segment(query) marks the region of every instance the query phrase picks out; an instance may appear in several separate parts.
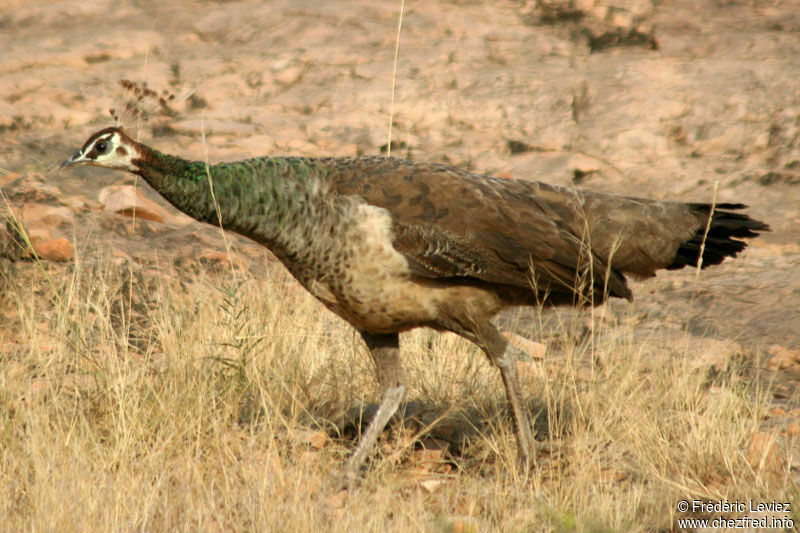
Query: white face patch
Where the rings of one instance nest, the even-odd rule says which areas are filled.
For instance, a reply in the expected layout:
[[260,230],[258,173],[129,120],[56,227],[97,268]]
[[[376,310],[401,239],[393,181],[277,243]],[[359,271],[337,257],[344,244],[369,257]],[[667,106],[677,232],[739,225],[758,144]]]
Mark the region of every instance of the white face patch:
[[111,132],[97,138],[90,144],[86,146],[79,157],[75,159],[76,163],[84,162],[90,164],[107,168],[122,170],[134,171],[138,168],[133,164],[133,159],[139,157],[135,147],[124,142],[120,134],[116,132]]

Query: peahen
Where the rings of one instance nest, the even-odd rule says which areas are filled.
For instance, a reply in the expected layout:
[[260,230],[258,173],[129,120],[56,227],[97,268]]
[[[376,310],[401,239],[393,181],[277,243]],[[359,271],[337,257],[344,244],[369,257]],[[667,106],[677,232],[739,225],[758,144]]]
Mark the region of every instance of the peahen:
[[697,266],[702,252],[702,266],[715,265],[745,249],[745,240],[769,229],[767,225],[738,212],[745,205],[666,202],[632,198],[559,187],[543,183],[491,178],[444,165],[380,157],[331,158],[263,157],[213,165],[164,154],[133,140],[118,126],[97,131],[62,167],[87,164],[137,173],[175,207],[194,218],[239,233],[269,248],[309,292],[360,332],[375,363],[384,400],[346,465],[348,474],[357,472],[380,433],[403,400],[405,390],[399,351],[399,332],[422,326],[454,332],[478,345],[499,369],[513,413],[521,463],[527,467],[536,449],[519,382],[514,350],[489,320],[503,308],[518,305],[599,305],[609,296],[633,299],[625,277],[654,277],[656,270]]

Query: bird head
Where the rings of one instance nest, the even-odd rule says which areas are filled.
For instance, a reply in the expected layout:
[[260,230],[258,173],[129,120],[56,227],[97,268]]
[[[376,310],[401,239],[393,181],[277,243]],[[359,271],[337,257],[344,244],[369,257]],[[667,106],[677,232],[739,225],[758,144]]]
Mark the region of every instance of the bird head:
[[120,170],[136,171],[137,167],[134,160],[142,157],[137,143],[125,134],[121,127],[110,127],[97,132],[90,136],[83,146],[61,164],[62,169],[70,166],[86,164]]

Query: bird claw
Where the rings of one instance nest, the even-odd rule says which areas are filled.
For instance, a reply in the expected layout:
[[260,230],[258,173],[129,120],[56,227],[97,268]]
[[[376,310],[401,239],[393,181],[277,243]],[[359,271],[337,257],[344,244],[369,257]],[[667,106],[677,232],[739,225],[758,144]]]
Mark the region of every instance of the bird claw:
[[363,480],[361,473],[360,468],[355,468],[348,462],[342,470],[339,475],[338,483],[337,483],[339,490],[352,490],[358,487]]

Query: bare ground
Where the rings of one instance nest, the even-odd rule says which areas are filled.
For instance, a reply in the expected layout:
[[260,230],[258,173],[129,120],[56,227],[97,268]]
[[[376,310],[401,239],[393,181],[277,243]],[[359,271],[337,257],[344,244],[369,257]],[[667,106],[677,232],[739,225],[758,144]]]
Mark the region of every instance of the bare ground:
[[[631,464],[630,451],[609,453],[595,473],[580,472],[568,458],[557,475],[581,479],[584,499],[608,481],[625,485],[633,477],[662,496],[637,500],[641,524],[632,509],[600,508],[600,524],[613,529],[678,529],[674,502],[683,497],[733,498],[752,484],[762,499],[797,498],[800,397],[800,90],[800,5],[796,2],[586,2],[427,2],[406,5],[397,68],[392,155],[447,163],[513,179],[534,179],[629,195],[708,202],[742,202],[773,228],[734,260],[702,272],[670,272],[634,285],[635,303],[614,302],[593,313],[515,313],[501,318],[506,327],[548,344],[544,377],[557,380],[566,360],[595,371],[594,363],[613,365],[621,355],[643,354],[655,366],[702,369],[701,384],[733,379],[698,396],[686,411],[703,417],[714,392],[741,393],[741,405],[755,404],[730,452],[742,460],[724,473],[665,469],[658,475]],[[168,206],[155,220],[133,219],[108,209],[109,186],[134,183],[129,177],[92,168],[60,173],[58,166],[90,133],[113,123],[107,109],[121,107],[120,78],[174,92],[173,115],[128,127],[162,151],[214,162],[265,154],[330,155],[377,154],[386,143],[399,3],[343,2],[14,2],[0,17],[0,175],[6,216],[18,215],[32,235],[41,229],[39,245],[65,238],[48,249],[67,262],[31,261],[11,240],[12,230],[0,234],[4,282],[0,339],[8,449],[29,455],[30,465],[6,457],[2,474],[6,482],[16,479],[46,451],[14,433],[47,411],[19,407],[54,350],[64,359],[63,376],[71,375],[70,357],[58,348],[72,335],[58,316],[68,316],[67,294],[92,301],[91,288],[74,289],[91,265],[102,265],[102,291],[109,303],[102,315],[142,354],[180,358],[161,308],[181,300],[169,290],[180,279],[196,289],[193,300],[220,298],[209,286],[228,286],[232,270],[290,301],[302,297],[265,250],[233,235],[230,255],[218,229],[183,220]],[[590,529],[593,513],[567,506],[566,485],[540,479],[522,491],[504,477],[489,504],[471,505],[488,464],[511,465],[498,459],[511,432],[501,433],[503,441],[448,455],[445,461],[464,470],[464,490],[456,474],[431,502],[415,505],[430,489],[402,487],[405,509],[394,523],[387,515],[365,527],[403,529],[414,512],[429,512],[419,522],[437,528],[441,517],[466,515],[487,528],[539,523],[541,508],[524,515],[527,496],[554,507],[550,530],[566,525],[575,514],[578,529]],[[353,352],[344,393],[292,398],[318,418],[345,411],[374,390],[365,352],[342,324],[308,301],[313,345],[329,342]],[[209,494],[137,517],[84,523],[124,529],[170,528],[181,517],[195,517],[197,528],[268,527],[260,492],[243,504],[253,521],[207,521],[216,498]],[[415,395],[441,408],[478,392],[465,382],[449,392],[436,392],[444,359],[432,356],[426,334],[413,334],[409,373],[430,384]],[[5,527],[48,529],[41,477],[32,476],[13,497],[26,502]],[[366,521],[365,510],[324,484],[311,491],[341,521],[341,508]],[[380,464],[369,482],[381,486],[381,477],[420,472],[418,463],[394,460]],[[327,459],[311,461],[312,481],[336,469],[337,452],[309,446]],[[269,463],[273,448],[297,443],[281,433],[273,447],[250,443],[251,461]],[[312,507],[296,507],[292,530],[320,519]],[[647,365],[622,368],[643,383],[654,369]],[[492,415],[473,414],[472,424],[490,433]],[[582,391],[590,406],[614,389]],[[277,455],[291,472],[305,455]],[[131,501],[162,489],[146,480]],[[143,372],[132,355],[119,374]],[[302,416],[292,416],[287,426],[317,427]],[[140,290],[141,304],[114,311],[114,301],[132,303]],[[135,437],[142,458],[159,453]],[[140,181],[135,186],[156,203],[161,200]],[[465,346],[449,341],[441,346],[465,354]],[[562,440],[582,443],[575,427]],[[634,391],[619,402],[647,401]],[[587,414],[573,423],[601,424]],[[502,491],[514,502],[504,515]],[[81,407],[90,427],[92,405]],[[116,508],[100,498],[94,508]],[[87,430],[86,445],[101,437]],[[88,475],[85,490],[101,480]],[[40,336],[56,338],[42,349]],[[247,433],[262,432],[261,419]],[[87,327],[85,314],[73,321]],[[203,479],[185,479],[200,488]]]

